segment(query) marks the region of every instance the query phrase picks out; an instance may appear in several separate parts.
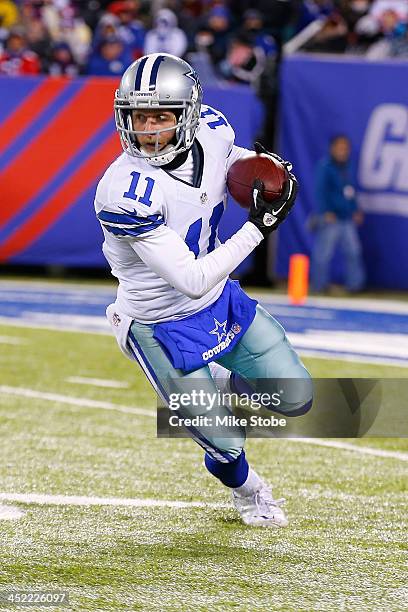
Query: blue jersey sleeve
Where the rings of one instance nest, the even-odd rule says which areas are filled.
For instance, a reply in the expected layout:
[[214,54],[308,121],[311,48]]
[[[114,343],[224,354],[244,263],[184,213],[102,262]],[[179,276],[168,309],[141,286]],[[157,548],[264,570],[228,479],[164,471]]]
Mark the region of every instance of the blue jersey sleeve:
[[96,215],[102,226],[109,232],[119,237],[127,236],[130,237],[136,237],[155,229],[164,223],[163,217],[159,214],[147,215],[141,216],[136,209],[128,210],[124,208],[118,207],[122,212],[114,212],[106,210],[102,210]]

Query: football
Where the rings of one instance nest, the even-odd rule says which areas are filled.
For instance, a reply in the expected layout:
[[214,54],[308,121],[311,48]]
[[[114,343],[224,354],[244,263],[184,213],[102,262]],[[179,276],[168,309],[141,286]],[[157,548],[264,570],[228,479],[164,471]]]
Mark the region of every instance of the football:
[[286,171],[283,165],[264,154],[254,154],[243,159],[238,160],[231,166],[227,175],[227,185],[229,193],[239,205],[245,208],[249,208],[252,201],[252,196],[253,182],[257,177],[264,182],[264,199],[270,203],[282,195],[283,190],[286,179]]

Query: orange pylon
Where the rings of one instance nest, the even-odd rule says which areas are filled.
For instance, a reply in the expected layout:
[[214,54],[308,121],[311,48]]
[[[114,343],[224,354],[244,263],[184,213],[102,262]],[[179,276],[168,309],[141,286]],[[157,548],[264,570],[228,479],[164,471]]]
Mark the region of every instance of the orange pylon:
[[289,267],[288,290],[288,295],[289,299],[292,304],[300,304],[304,303],[308,295],[309,273],[309,257],[302,254],[295,254],[290,257]]

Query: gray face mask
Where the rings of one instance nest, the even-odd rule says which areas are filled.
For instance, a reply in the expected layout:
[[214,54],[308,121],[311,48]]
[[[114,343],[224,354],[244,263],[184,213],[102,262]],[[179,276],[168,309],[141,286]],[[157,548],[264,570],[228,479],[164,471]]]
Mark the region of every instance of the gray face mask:
[[[143,158],[151,165],[160,166],[169,163],[178,155],[192,146],[198,127],[202,96],[202,90],[197,75],[188,63],[174,56],[164,53],[145,56],[136,61],[125,71],[115,95],[114,107],[116,125],[124,151],[130,155]],[[175,136],[161,151],[160,137],[163,132],[174,130],[174,126],[147,132],[134,130],[130,111],[137,109],[154,110],[164,110],[174,112],[178,118]],[[138,143],[138,135],[154,134],[154,151],[144,150]]]

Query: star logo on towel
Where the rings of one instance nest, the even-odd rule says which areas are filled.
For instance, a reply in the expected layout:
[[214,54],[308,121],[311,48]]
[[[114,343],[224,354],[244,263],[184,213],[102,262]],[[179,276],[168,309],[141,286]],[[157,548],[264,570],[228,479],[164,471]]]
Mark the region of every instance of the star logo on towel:
[[209,333],[213,335],[217,335],[218,341],[219,344],[224,336],[225,338],[226,336],[226,328],[227,320],[226,320],[222,323],[218,322],[218,320],[214,318],[214,320],[215,328],[209,332]]

